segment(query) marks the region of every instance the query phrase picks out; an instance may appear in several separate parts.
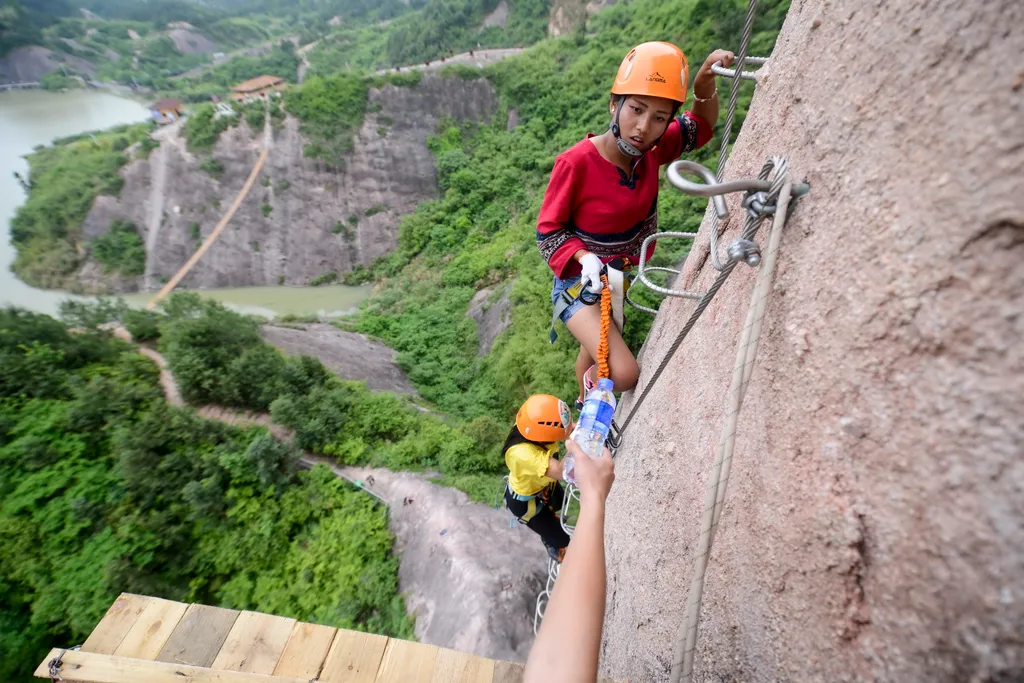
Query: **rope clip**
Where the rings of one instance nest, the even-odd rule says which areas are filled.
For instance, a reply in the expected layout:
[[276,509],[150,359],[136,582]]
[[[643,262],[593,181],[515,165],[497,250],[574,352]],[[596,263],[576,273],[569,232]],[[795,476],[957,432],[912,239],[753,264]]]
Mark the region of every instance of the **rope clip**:
[[[766,217],[770,215],[774,215],[777,209],[777,205],[768,203],[767,193],[761,191],[756,192],[748,192],[745,196],[742,203],[747,209],[749,215],[755,219]],[[800,198],[808,194],[811,186],[807,183],[796,183],[792,185],[791,206]]]
[[743,239],[738,239],[728,246],[727,253],[729,260],[735,262],[744,262],[751,267],[755,267],[759,265],[761,261],[761,251],[759,245],[751,240]]

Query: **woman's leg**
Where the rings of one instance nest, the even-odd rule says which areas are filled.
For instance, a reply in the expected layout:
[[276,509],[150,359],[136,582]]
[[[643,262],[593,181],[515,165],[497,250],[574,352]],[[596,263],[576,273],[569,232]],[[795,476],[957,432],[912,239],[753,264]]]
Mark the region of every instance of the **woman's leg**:
[[[610,374],[615,386],[615,390],[620,392],[629,390],[635,387],[639,376],[639,367],[634,357],[622,338],[617,328],[612,324],[608,332],[609,361]],[[596,305],[582,307],[566,323],[569,330],[580,343],[583,350],[593,359],[597,359],[597,349],[600,339],[600,308]],[[577,377],[582,381],[582,374],[579,369],[579,356],[577,362]]]
[[[585,393],[584,376],[588,369],[594,365],[596,361],[592,358],[585,348],[581,345],[576,361],[576,374],[580,390],[579,395],[580,399],[585,399]],[[592,377],[591,379],[596,382],[596,378]]]

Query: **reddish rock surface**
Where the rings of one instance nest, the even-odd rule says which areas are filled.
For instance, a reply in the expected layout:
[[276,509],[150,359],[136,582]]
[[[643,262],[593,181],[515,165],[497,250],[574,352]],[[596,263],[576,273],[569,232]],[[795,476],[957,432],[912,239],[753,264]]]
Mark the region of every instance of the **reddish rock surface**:
[[[755,175],[768,154],[787,155],[794,175],[813,185],[786,227],[757,361],[740,421],[727,499],[708,568],[696,655],[695,681],[1024,681],[1024,265],[1024,66],[1024,5],[1013,0],[895,3],[808,0],[793,4],[728,167],[727,179]],[[667,681],[692,576],[704,494],[724,418],[737,343],[749,301],[754,272],[740,265],[681,348],[626,434],[608,510],[609,590],[602,672],[634,681]],[[691,310],[692,301],[667,301],[642,352],[642,389]],[[707,257],[707,219],[683,275],[688,285],[707,289],[715,274]],[[739,230],[738,197],[731,197],[735,219],[726,227],[725,245]]]

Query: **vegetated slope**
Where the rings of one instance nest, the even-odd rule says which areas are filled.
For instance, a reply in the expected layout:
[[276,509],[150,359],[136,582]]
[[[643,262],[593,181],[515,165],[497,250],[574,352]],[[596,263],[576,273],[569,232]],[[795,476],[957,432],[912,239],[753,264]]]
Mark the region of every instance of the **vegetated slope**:
[[[149,138],[150,124],[136,124],[117,127],[101,134],[87,133],[56,140],[50,146],[39,149],[29,156],[30,173],[26,188],[29,196],[11,221],[11,241],[18,253],[12,268],[19,276],[31,284],[55,288],[69,285],[80,265],[85,251],[80,240],[82,224],[98,196],[120,194],[124,181],[118,171],[133,158],[145,158],[157,144]],[[101,270],[110,278],[139,276],[146,261],[138,225],[129,225],[122,221],[115,226],[108,226],[108,235],[90,246]]]
[[[534,242],[536,216],[554,157],[590,132],[601,132],[608,123],[608,90],[619,61],[635,43],[663,38],[680,44],[696,69],[713,47],[736,47],[735,24],[742,26],[744,7],[740,2],[640,1],[603,10],[590,20],[594,38],[547,39],[524,54],[486,69],[505,106],[515,108],[520,125],[509,131],[499,116],[492,125],[475,131],[449,127],[433,141],[444,197],[424,204],[400,225],[398,250],[375,270],[381,286],[360,317],[360,331],[380,337],[399,352],[399,360],[420,393],[449,414],[467,418],[484,415],[507,420],[526,396],[534,392],[550,392],[570,400],[576,393],[573,368],[577,347],[561,325],[558,343],[549,345],[551,271],[541,259]],[[511,328],[498,338],[486,357],[478,359],[475,323],[464,315],[477,290],[511,282]],[[704,211],[705,201],[664,190],[658,202],[662,230],[695,230]],[[788,3],[766,3],[755,30],[751,54],[768,54]],[[630,312],[626,339],[637,349],[651,323],[647,314]],[[677,242],[660,244],[657,259],[661,265],[679,260],[686,250]],[[714,149],[710,146],[690,156],[714,167]],[[751,93],[746,87],[736,117],[741,123]]]
[[531,45],[545,37],[550,0],[507,0],[508,15],[503,25],[484,21],[499,6],[499,0],[430,0],[421,7],[387,22],[349,25],[345,23],[335,28],[326,25],[319,34],[306,34],[306,39],[318,39],[317,47],[309,53],[313,74],[327,75],[350,69],[375,70],[439,60],[449,55],[479,48],[494,48]]
[[[359,25],[376,22],[408,10],[399,0],[386,3],[332,2],[328,8],[317,2],[244,2],[200,3],[153,0],[145,2],[108,0],[80,3],[25,1],[0,7],[0,81],[42,81],[45,88],[75,87],[75,81],[66,77],[69,73],[164,90],[172,88],[187,89],[187,85],[169,78],[199,66],[213,64],[213,54],[256,45],[275,37],[303,32],[306,26],[326,26],[329,18],[336,15]],[[240,72],[253,62],[250,56],[239,56],[233,69]]]
[[[390,555],[392,541],[383,509],[323,468],[295,473],[295,453],[260,429],[241,430],[198,419],[190,410],[170,408],[163,400],[154,365],[125,344],[98,333],[69,334],[61,323],[44,316],[8,309],[0,312],[0,507],[0,672],[5,680],[30,681],[33,667],[53,644],[81,642],[120,591],[269,612],[316,622],[403,636],[411,634],[402,599],[397,593],[397,560]],[[278,359],[293,392],[330,380],[327,373],[314,361]],[[171,334],[195,334],[195,324],[180,323]],[[233,327],[236,336],[250,331]]]
[[[1024,681],[1024,458],[1024,360],[1020,344],[1024,305],[1024,222],[1020,201],[1024,154],[1019,77],[989,69],[1021,53],[1021,7],[1012,1],[981,4],[952,0],[922,6],[811,1],[793,5],[729,163],[728,178],[755,176],[769,153],[788,156],[792,176],[812,184],[786,225],[755,367],[741,414],[726,500],[706,577],[694,677],[695,681]],[[729,385],[754,273],[740,265],[688,337],[624,437],[607,515],[609,598],[604,648],[605,672],[635,681],[665,681],[690,590],[706,490],[728,403]],[[693,305],[675,300],[659,317],[642,360],[644,387]],[[688,286],[705,290],[716,274],[707,264],[707,221],[683,277]],[[988,94],[967,128],[951,138],[949,128],[965,100],[980,91]],[[906,72],[897,65],[903,54],[913,54],[918,68]],[[739,195],[729,205],[739,215]]]

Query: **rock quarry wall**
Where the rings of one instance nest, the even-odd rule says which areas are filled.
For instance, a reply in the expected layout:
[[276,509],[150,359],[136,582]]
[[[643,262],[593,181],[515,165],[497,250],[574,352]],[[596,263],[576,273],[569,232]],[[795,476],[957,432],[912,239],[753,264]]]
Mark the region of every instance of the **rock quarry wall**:
[[[786,154],[794,174],[813,185],[786,227],[757,359],[741,417],[725,506],[708,567],[696,654],[695,681],[1024,681],[1024,253],[1024,70],[1016,59],[1024,49],[1024,5],[1013,0],[886,3],[804,0],[793,3],[729,163],[727,179],[756,175],[767,154]],[[608,508],[608,604],[602,672],[634,681],[667,681],[692,576],[704,496],[725,414],[736,349],[755,273],[741,264],[701,318],[627,431]],[[641,356],[643,389],[694,305],[677,299],[665,302]],[[707,289],[715,275],[707,257],[709,220],[705,221],[682,276],[689,288]],[[737,234],[742,213],[735,195],[725,243]]]
[[[397,245],[399,220],[424,200],[437,196],[436,168],[425,142],[444,118],[487,122],[497,109],[496,92],[486,79],[441,78],[427,73],[416,87],[386,86],[370,89],[368,111],[343,168],[330,168],[302,155],[307,143],[295,118],[288,117],[281,129],[272,131],[268,158],[258,180],[219,239],[180,284],[186,288],[289,284],[307,284],[311,279],[329,272],[344,273],[390,252]],[[160,131],[161,147],[121,170],[125,181],[120,197],[98,197],[82,229],[87,240],[106,232],[114,218],[130,219],[147,235],[147,276],[129,281],[104,279],[93,265],[83,268],[81,280],[88,290],[154,288],[173,275],[197,248],[193,223],[206,238],[245,182],[262,148],[264,131],[253,132],[243,121],[222,134],[211,155],[225,167],[218,179],[200,170],[201,157],[189,152],[178,128]]]

